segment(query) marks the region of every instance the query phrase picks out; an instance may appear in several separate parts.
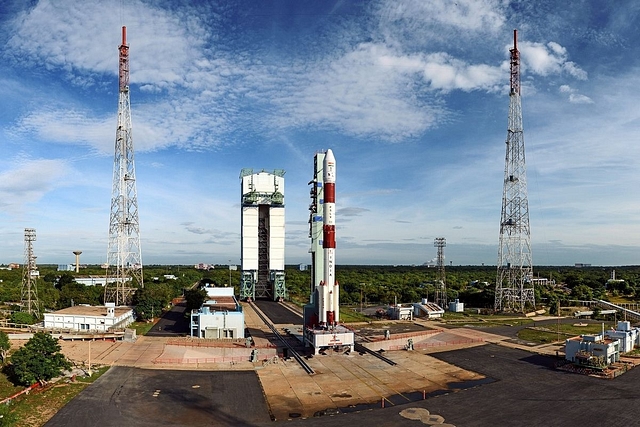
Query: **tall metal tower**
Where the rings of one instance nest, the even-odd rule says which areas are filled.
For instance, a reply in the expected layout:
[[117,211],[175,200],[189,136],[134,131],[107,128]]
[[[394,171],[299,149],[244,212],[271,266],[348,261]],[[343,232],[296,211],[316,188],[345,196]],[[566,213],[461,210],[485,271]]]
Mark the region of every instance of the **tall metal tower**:
[[514,47],[510,51],[510,99],[503,192],[499,244],[495,301],[495,311],[524,311],[527,305],[535,307],[532,265],[528,201],[527,194],[526,172],[520,89],[520,59],[517,47],[517,30],[514,30]]
[[25,252],[21,298],[23,310],[31,314],[36,318],[40,318],[40,308],[37,293],[37,289],[36,280],[39,275],[36,265],[36,257],[33,253],[33,243],[36,239],[35,229],[29,228],[25,228],[24,232]]
[[250,301],[259,298],[268,298],[275,301],[282,301],[288,297],[285,281],[285,239],[284,170],[278,168],[271,173],[265,171],[257,172],[250,168],[246,168],[241,170],[241,207],[242,211],[241,224],[241,259],[242,267],[240,289],[240,297]]
[[106,280],[104,302],[113,302],[117,305],[128,304],[136,287],[143,287],[143,273],[139,231],[138,207],[135,174],[129,88],[129,47],[126,41],[126,27],[122,27],[122,43],[119,47],[119,93],[118,116],[115,145],[113,184],[110,215],[109,236],[106,272]]
[[447,302],[446,285],[446,279],[444,259],[444,252],[443,248],[446,247],[446,239],[443,237],[439,237],[434,239],[434,245],[437,249],[437,262],[438,276],[436,285],[435,298],[434,302],[442,307],[446,306]]

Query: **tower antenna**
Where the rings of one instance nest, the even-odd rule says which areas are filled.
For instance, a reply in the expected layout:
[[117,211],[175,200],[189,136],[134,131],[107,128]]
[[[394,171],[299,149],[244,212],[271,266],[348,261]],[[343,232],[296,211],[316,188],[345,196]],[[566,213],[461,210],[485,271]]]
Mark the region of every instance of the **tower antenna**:
[[23,310],[33,315],[36,319],[40,319],[40,310],[37,292],[37,286],[36,281],[39,274],[36,265],[36,257],[33,252],[33,243],[36,239],[36,231],[32,228],[25,228],[24,232],[25,256],[23,270],[23,276],[21,297]]
[[524,312],[527,305],[535,308],[530,232],[526,176],[525,151],[523,132],[520,87],[520,58],[517,46],[517,30],[514,30],[514,47],[510,51],[510,97],[503,192],[500,228],[495,303],[495,311],[519,311]]
[[109,234],[104,302],[114,302],[116,306],[129,304],[132,295],[136,287],[143,287],[143,273],[140,240],[137,195],[136,186],[129,89],[129,47],[127,43],[126,27],[122,26],[122,43],[119,47],[119,91],[118,118],[116,134],[112,192],[110,216]]

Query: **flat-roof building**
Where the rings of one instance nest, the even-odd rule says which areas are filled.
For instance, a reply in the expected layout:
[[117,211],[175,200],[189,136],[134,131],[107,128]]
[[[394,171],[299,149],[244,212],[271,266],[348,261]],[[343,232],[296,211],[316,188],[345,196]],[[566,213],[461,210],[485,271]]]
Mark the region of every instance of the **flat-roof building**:
[[208,286],[204,288],[208,298],[199,309],[193,309],[190,316],[191,318],[190,335],[193,337],[215,339],[232,339],[245,337],[244,314],[241,306],[235,297],[233,287],[218,287]]
[[105,332],[116,329],[124,329],[134,321],[133,309],[130,307],[115,307],[115,303],[108,303],[104,306],[86,306],[82,305],[70,307],[51,313],[44,313],[44,327],[55,329],[67,329],[77,331],[96,331]]

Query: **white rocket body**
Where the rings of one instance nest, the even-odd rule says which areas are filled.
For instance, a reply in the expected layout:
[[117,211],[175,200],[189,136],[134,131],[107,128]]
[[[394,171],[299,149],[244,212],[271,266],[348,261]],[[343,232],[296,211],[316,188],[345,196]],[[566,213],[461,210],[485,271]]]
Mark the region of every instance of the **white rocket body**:
[[335,197],[336,165],[335,158],[331,149],[328,149],[325,155],[323,167],[323,181],[324,191],[323,214],[323,238],[324,260],[324,279],[321,288],[322,295],[319,299],[319,320],[321,324],[325,324],[331,326],[335,325],[339,319],[339,286],[335,278],[335,251],[336,247],[335,240]]

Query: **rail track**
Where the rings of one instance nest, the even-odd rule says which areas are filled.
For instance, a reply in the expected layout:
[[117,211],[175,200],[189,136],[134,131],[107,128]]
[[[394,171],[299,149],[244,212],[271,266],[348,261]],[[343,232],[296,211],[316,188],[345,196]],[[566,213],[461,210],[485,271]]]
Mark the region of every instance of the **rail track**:
[[371,355],[393,366],[397,365],[397,363],[390,359],[377,352],[366,347],[359,343],[354,343],[354,350],[361,353],[366,353]]
[[278,331],[271,321],[258,309],[254,302],[251,302],[250,304],[256,313],[265,324],[270,328],[273,333],[288,350],[288,355],[294,358],[307,373],[311,375],[315,374],[315,372],[304,359]]

